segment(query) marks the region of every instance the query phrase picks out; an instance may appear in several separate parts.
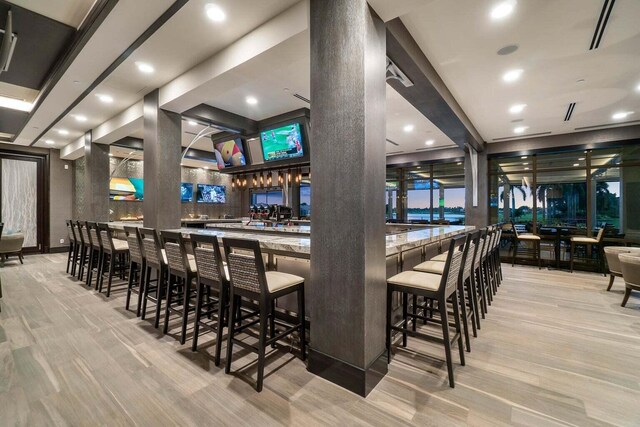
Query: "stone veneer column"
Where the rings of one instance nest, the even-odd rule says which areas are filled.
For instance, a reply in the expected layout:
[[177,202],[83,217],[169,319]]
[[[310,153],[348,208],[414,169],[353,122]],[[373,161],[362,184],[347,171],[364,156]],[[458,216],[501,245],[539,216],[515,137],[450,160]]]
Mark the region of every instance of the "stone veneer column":
[[84,208],[80,218],[91,221],[104,222],[109,221],[109,181],[110,177],[109,170],[109,145],[99,144],[92,143],[92,134],[89,130],[84,136],[84,155],[85,159],[84,182]]
[[486,151],[477,153],[477,179],[478,205],[473,208],[473,180],[470,153],[466,150],[465,157],[465,224],[474,226],[481,229],[489,224],[489,193],[488,161]]
[[143,204],[144,226],[160,230],[180,228],[181,210],[180,192],[181,172],[180,163],[182,154],[181,145],[181,116],[176,113],[166,111],[159,108],[159,93],[157,89],[144,97],[144,195]]
[[383,195],[385,187],[385,69],[386,53],[384,24],[368,6],[366,0],[311,0],[310,15],[311,59],[311,164],[313,169],[311,259],[311,280],[308,297],[310,309],[310,344],[309,371],[365,397],[387,372],[385,343],[386,276],[385,267],[385,209]]

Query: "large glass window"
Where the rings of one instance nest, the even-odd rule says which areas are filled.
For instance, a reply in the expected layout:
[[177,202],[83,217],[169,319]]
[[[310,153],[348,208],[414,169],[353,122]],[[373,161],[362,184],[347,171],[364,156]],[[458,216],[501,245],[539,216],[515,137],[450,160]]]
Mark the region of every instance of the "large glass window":
[[586,229],[587,225],[587,195],[586,170],[577,168],[574,170],[544,171],[538,172],[536,195],[538,201],[537,212],[538,226],[557,226]]
[[407,182],[407,221],[430,221],[431,217],[431,180],[426,179],[424,180],[418,180]]
[[385,198],[385,206],[386,204],[385,215],[387,220],[394,220],[398,219],[397,202],[398,190],[399,185],[397,181],[387,181],[386,185]]
[[266,204],[271,205],[275,204],[280,205],[283,203],[282,190],[278,188],[279,189],[259,190],[252,190],[251,195],[251,205],[262,204]]
[[305,218],[310,217],[311,213],[311,186],[309,181],[303,180],[300,185],[300,218]]
[[622,197],[620,181],[620,168],[606,168],[592,169],[591,178],[592,176],[592,188],[595,192],[595,225],[599,227],[603,226],[619,232],[621,228],[621,207]]

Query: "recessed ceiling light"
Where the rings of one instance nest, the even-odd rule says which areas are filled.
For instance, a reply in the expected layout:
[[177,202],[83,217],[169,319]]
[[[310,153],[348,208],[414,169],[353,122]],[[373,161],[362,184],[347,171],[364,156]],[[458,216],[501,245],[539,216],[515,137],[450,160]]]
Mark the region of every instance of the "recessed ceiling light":
[[584,161],[585,159],[586,158],[582,157],[577,160],[581,161]]
[[524,170],[529,170],[530,168],[529,167],[525,167]]
[[55,141],[54,141],[50,139],[46,140],[45,139],[45,143],[49,145],[51,145],[55,144]]
[[108,156],[113,157],[113,154],[111,153],[108,154],[110,155]]
[[526,157],[528,156],[522,156],[521,159],[523,159],[523,160],[528,158]]
[[245,99],[247,104],[251,105],[255,105],[259,102],[258,101],[255,97],[249,96]]
[[415,128],[414,125],[410,124],[408,124],[403,127],[404,132],[412,132],[414,129]]
[[211,20],[215,22],[222,22],[226,20],[226,13],[218,6],[214,4],[210,3],[205,6],[205,10],[207,17]]
[[526,166],[528,165],[528,162],[524,162],[523,165]]
[[520,134],[525,132],[528,128],[527,126],[521,126],[514,128],[513,132],[517,134]]
[[574,163],[573,166],[575,167],[579,166],[579,163]]
[[197,122],[192,120],[188,120],[187,123],[192,126],[198,125],[197,124]]
[[152,74],[155,70],[153,66],[149,64],[140,61],[136,61],[135,64],[140,72],[147,74]]
[[634,113],[630,111],[626,111],[628,112],[619,112],[612,115],[612,119],[617,120],[624,119],[628,116]]
[[24,100],[18,99],[2,96],[0,96],[0,107],[16,110],[20,111],[29,112],[33,109],[33,103]]
[[509,112],[512,114],[517,114],[522,112],[527,105],[528,104],[515,104],[509,108]]
[[101,102],[106,103],[112,103],[113,101],[113,97],[110,96],[105,94],[96,94],[96,95]]
[[492,8],[490,15],[492,20],[500,20],[505,18],[513,13],[516,4],[516,0],[506,0],[499,3]]
[[462,165],[462,162],[457,162],[457,165]]
[[69,131],[64,129],[60,129],[57,131],[59,135],[65,136],[69,135]]
[[636,91],[640,92],[640,84],[638,84],[637,88],[636,86]]
[[520,69],[515,69],[513,70],[507,71],[502,77],[505,82],[509,83],[514,82],[520,78],[524,70]]
[[87,117],[83,115],[74,115],[73,117],[79,122],[85,122],[87,121]]
[[425,143],[425,145],[430,146],[434,144],[436,142],[432,139],[428,140]]

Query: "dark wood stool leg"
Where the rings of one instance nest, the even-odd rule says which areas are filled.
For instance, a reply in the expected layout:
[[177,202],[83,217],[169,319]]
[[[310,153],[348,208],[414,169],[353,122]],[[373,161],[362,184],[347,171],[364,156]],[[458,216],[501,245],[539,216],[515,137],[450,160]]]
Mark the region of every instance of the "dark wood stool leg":
[[111,289],[113,277],[115,273],[115,268],[117,261],[118,255],[116,254],[111,253],[109,256],[109,264],[110,262],[109,270],[108,285],[107,283],[106,297],[109,297]]
[[167,283],[166,294],[165,308],[164,319],[163,334],[168,334],[168,326],[170,314],[170,308],[172,303],[172,299],[174,288],[174,283],[170,274],[169,279]]
[[144,320],[146,316],[147,302],[148,298],[148,294],[150,282],[151,272],[151,267],[145,266],[146,269],[142,292],[143,295],[142,300],[142,304],[141,319]]
[[217,329],[216,340],[215,358],[214,362],[216,366],[219,366],[220,362],[221,349],[223,336],[223,331],[225,324],[225,317],[230,329],[233,327],[233,321],[229,321],[230,314],[228,311],[229,297],[225,286],[221,284],[221,288],[219,292],[218,311]]
[[448,318],[446,300],[438,300],[438,307],[440,312],[443,337],[447,367],[448,370],[449,382],[450,387],[454,388],[453,366],[452,362],[451,347],[451,342],[449,332],[449,325]]
[[610,274],[610,278],[608,286],[606,290],[609,291],[611,289],[615,279],[615,276],[612,274]]
[[[408,295],[406,292],[402,292],[402,301],[403,309],[402,307],[403,324],[403,328],[406,330],[408,327]],[[404,330],[402,333],[402,343],[403,347],[407,347],[407,334]]]
[[[463,342],[462,333],[463,335],[463,329],[461,328],[461,324],[460,307],[455,305],[454,305],[453,309],[455,320],[456,333],[458,334],[458,346],[460,358],[460,362],[463,367],[465,364],[465,360]],[[455,291],[451,298],[457,301],[459,297],[458,292],[459,291]],[[465,321],[466,324],[466,318]]]
[[190,276],[186,279],[184,279],[183,300],[182,326],[181,331],[181,344],[184,345],[186,341],[186,335],[188,320],[190,302],[191,288],[191,284],[192,280]]
[[157,329],[159,325],[161,313],[161,306],[162,298],[164,287],[164,281],[165,275],[167,275],[167,283],[170,283],[170,277],[166,274],[165,274],[164,268],[161,267],[158,273],[158,280],[156,290],[156,310],[155,314],[154,327]]
[[393,290],[391,286],[387,285],[387,296],[386,307],[387,311],[386,316],[386,338],[387,358],[387,362],[390,363],[391,355],[391,332],[392,310],[392,302]]
[[266,339],[268,323],[268,311],[271,303],[261,304],[260,311],[259,333],[258,354],[258,369],[257,376],[256,391],[261,392],[263,387],[264,371]]
[[[272,300],[271,303],[270,307],[269,322],[269,335],[271,338],[275,337],[275,300]],[[276,345],[275,341],[271,343],[271,348],[275,348],[277,346]]]
[[229,322],[227,340],[227,351],[225,367],[225,373],[228,374],[231,372],[231,367],[234,335],[236,320],[235,314],[237,309],[237,303],[235,295],[234,296],[232,291],[230,297]]
[[199,331],[199,324],[201,317],[202,298],[204,291],[204,285],[197,283],[196,296],[195,316],[194,325],[194,333],[192,343],[192,351],[197,351],[197,346]]
[[298,305],[300,328],[300,345],[301,357],[303,361],[306,360],[306,332],[305,315],[306,311],[305,304],[304,283],[300,285],[300,286],[297,292],[298,300]]
[[146,272],[146,263],[143,259],[141,266],[138,266],[139,270],[138,289],[138,297],[136,314],[139,318],[141,315],[141,307],[145,280]]
[[573,273],[574,267],[574,256],[575,246],[574,242],[571,242],[570,245],[570,269],[571,273]]

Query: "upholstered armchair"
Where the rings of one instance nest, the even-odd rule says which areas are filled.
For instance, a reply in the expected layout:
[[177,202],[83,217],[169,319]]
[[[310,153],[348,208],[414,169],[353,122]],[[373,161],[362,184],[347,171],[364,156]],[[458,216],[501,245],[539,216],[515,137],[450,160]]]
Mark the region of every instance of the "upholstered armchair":
[[615,246],[604,247],[604,251],[607,262],[610,278],[609,284],[606,291],[609,291],[614,283],[615,277],[622,277],[621,264],[620,265],[619,255],[624,253],[631,254],[636,256],[640,256],[640,248],[633,247]]
[[0,238],[0,256],[2,260],[2,264],[10,255],[17,255],[19,259],[21,264],[23,264],[23,259],[22,248],[24,241],[24,235],[21,233],[13,233],[15,234],[2,235]]
[[620,265],[621,264],[622,275],[625,282],[625,288],[626,286],[624,297],[621,306],[625,306],[630,296],[632,290],[640,291],[640,256],[628,253],[619,254]]

